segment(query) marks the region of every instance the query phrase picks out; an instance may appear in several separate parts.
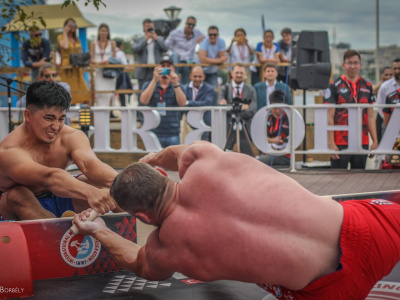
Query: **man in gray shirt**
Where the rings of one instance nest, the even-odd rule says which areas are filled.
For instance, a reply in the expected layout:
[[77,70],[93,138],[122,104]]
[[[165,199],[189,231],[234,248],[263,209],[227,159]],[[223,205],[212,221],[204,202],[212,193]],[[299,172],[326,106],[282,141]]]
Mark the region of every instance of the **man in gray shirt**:
[[[194,61],[195,47],[206,37],[199,29],[195,29],[196,23],[196,18],[192,16],[189,16],[186,21],[185,27],[180,29],[176,29],[171,31],[165,42],[168,47],[171,47],[172,53],[171,57],[172,57],[175,63],[193,63]],[[189,83],[190,79],[189,80],[190,68],[188,67],[176,67],[176,73],[182,75],[180,80],[181,84],[185,84]]]

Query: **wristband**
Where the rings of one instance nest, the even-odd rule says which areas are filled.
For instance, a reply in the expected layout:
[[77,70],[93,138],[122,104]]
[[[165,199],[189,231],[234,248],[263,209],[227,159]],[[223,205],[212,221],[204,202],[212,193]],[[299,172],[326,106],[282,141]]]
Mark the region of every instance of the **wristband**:
[[176,86],[173,87],[176,88],[180,87],[180,85],[176,85]]

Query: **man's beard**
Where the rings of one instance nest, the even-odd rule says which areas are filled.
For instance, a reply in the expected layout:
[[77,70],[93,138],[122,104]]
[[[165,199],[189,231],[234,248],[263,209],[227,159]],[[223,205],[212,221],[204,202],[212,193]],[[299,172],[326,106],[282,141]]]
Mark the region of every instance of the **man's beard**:
[[395,73],[394,76],[396,81],[400,81],[400,73]]

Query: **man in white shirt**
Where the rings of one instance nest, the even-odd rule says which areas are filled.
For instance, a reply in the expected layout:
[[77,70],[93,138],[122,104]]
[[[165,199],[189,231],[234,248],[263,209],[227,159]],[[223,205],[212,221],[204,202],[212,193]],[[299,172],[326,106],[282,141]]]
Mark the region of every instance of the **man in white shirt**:
[[[171,57],[172,57],[175,63],[194,63],[194,58],[196,45],[200,43],[206,36],[199,30],[195,29],[196,23],[196,18],[192,16],[189,16],[186,21],[185,27],[180,29],[176,29],[170,32],[165,42],[168,47],[171,47],[172,53]],[[185,84],[189,83],[190,67],[176,67],[176,73],[181,75],[180,80],[181,84]]]
[[[207,106],[212,106],[214,99],[214,87],[204,81],[205,77],[202,67],[196,66],[191,70],[190,77],[191,81],[187,84],[182,86],[182,89],[187,99],[186,106],[194,107]],[[207,110],[204,114],[203,119],[206,125],[211,125],[211,112]],[[202,140],[210,140],[210,135],[208,131],[202,135]]]
[[276,64],[272,63],[268,63],[264,65],[264,72],[265,82],[261,82],[254,85],[256,91],[257,97],[257,110],[258,110],[265,106],[270,104],[269,100],[269,96],[273,91],[278,90],[282,90],[287,96],[288,102],[284,104],[292,105],[292,97],[290,89],[287,84],[283,83],[284,82],[277,81],[278,73],[278,68]]
[[[392,65],[394,76],[390,79],[382,83],[381,87],[380,87],[378,92],[376,104],[386,104],[386,97],[391,93],[400,88],[400,58],[396,58],[398,59],[393,60]],[[382,108],[378,108],[378,112],[382,119],[383,119],[384,116],[382,110],[384,109],[381,107]],[[382,133],[381,131],[382,137],[386,127],[383,122],[382,124]]]
[[[138,64],[157,64],[161,61],[162,53],[168,50],[168,46],[166,45],[163,37],[157,35],[155,31],[154,24],[150,19],[145,19],[143,22],[143,30],[145,34],[143,37],[134,40],[132,48],[132,52],[138,54]],[[139,83],[139,87],[141,90],[143,85],[146,81],[150,81],[153,77],[154,68],[146,68],[138,67],[135,71],[135,78],[137,78]]]
[[[231,72],[232,80],[231,82],[221,86],[218,95],[218,104],[221,105],[233,104],[233,99],[238,98],[242,100],[246,99],[250,99],[250,104],[240,104],[241,106],[240,112],[236,115],[245,125],[248,133],[250,134],[250,123],[257,109],[257,100],[256,93],[253,87],[244,83],[246,72],[245,66],[241,63],[235,63]],[[253,156],[253,151],[252,146],[247,142],[247,138],[242,126],[240,126],[240,148],[241,152]],[[230,136],[226,149],[231,152],[235,143],[236,136],[233,132]],[[228,111],[228,122],[230,122],[232,114]],[[236,131],[236,126],[232,129]]]

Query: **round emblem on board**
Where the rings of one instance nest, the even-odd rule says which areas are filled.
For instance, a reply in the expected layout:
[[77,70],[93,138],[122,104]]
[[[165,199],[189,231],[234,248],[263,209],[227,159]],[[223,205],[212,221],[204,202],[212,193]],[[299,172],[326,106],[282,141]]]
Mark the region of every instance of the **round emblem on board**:
[[64,235],[61,240],[60,245],[60,253],[64,261],[68,264],[73,267],[80,268],[85,267],[93,263],[100,254],[101,245],[99,241],[94,238],[90,236],[86,236],[79,234],[75,234],[69,229]]

